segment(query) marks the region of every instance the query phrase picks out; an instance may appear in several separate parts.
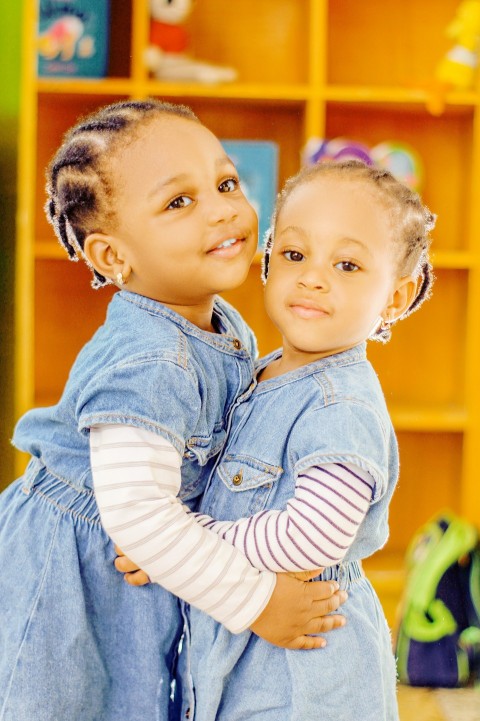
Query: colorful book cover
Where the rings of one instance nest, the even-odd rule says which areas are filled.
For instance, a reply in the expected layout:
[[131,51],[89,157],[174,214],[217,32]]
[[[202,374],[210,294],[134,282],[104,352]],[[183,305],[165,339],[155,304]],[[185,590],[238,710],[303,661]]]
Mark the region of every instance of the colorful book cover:
[[109,17],[109,0],[40,0],[39,9],[39,23],[37,43],[38,61],[38,75],[42,77],[46,76],[69,77],[102,77],[106,75],[108,59]]
[[271,141],[241,140],[221,140],[226,152],[237,168],[244,193],[255,209],[259,218],[259,247],[263,249],[266,235],[269,228],[271,216],[273,212],[278,186],[278,145]]

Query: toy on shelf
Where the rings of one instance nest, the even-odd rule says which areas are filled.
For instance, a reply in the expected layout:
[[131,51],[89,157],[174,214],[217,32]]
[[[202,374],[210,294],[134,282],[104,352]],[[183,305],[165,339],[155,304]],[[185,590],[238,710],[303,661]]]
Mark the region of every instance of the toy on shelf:
[[445,104],[445,94],[450,90],[468,90],[474,87],[479,59],[480,37],[480,0],[464,0],[460,3],[453,21],[446,27],[446,33],[455,43],[440,62],[436,70],[434,86],[427,106],[432,114],[439,115],[443,112]]
[[344,138],[337,138],[329,140],[315,138],[311,138],[305,146],[302,156],[304,164],[314,164],[318,162],[324,162],[341,161],[351,159],[361,160],[368,165],[372,165],[389,170],[396,178],[417,192],[422,187],[424,173],[422,160],[416,150],[406,143],[395,141],[384,141],[371,148],[362,143]]
[[230,82],[234,81],[237,76],[236,70],[230,67],[213,64],[197,60],[187,54],[189,39],[184,23],[191,13],[193,6],[193,0],[150,0],[150,43],[145,53],[145,63],[150,72],[159,80],[209,83]]

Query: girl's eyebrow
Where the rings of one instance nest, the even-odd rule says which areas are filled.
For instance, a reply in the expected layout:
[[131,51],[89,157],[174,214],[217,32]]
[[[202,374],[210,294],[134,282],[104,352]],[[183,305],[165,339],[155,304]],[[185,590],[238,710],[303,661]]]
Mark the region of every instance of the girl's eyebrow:
[[159,192],[167,188],[172,185],[176,184],[180,182],[185,182],[189,176],[185,173],[180,174],[171,176],[166,178],[162,178],[152,189],[148,194],[148,199],[155,195]]
[[291,232],[304,236],[308,235],[306,231],[303,227],[294,225],[289,225],[282,229],[280,233],[276,236],[279,237],[289,232]]
[[[355,238],[345,236],[338,239],[338,244],[354,244],[356,245],[369,255],[372,256],[372,253],[369,247],[363,242]],[[287,233],[292,232],[298,235],[305,237],[307,236],[307,231],[301,226],[293,225],[289,225],[282,229],[280,233],[275,237],[279,238]]]
[[340,242],[345,243],[343,242],[354,244],[358,246],[364,251],[370,255],[372,255],[372,253],[369,247],[363,242],[357,239],[349,237],[344,237],[346,238],[342,238]]
[[[162,178],[152,189],[148,194],[149,198],[166,189],[170,186],[187,181],[189,177],[187,173],[179,173],[179,174],[170,176],[166,178]],[[215,165],[219,168],[231,165],[234,169],[235,167],[233,161],[227,156],[218,158],[215,162]]]

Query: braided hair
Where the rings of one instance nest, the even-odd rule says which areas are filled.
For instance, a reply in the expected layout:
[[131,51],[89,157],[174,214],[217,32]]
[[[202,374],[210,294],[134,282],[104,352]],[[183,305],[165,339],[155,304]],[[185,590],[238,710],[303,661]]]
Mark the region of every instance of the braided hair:
[[[374,187],[379,199],[390,213],[394,241],[399,247],[399,266],[401,272],[418,279],[417,294],[409,307],[400,318],[405,318],[420,307],[430,296],[434,278],[433,269],[429,258],[430,232],[435,226],[436,217],[422,202],[418,194],[396,179],[389,171],[371,166],[356,160],[320,163],[302,168],[296,175],[288,179],[278,196],[270,229],[267,234],[265,249],[262,265],[262,279],[265,284],[268,275],[269,261],[273,246],[277,219],[288,198],[294,189],[319,177],[338,177],[339,179],[363,181]],[[371,339],[386,342],[391,338],[390,324],[387,328],[383,324],[372,334]]]
[[91,267],[84,253],[84,241],[90,233],[100,232],[107,222],[114,220],[113,187],[108,168],[108,161],[113,150],[117,150],[120,144],[131,141],[135,131],[148,122],[163,115],[173,115],[200,122],[195,114],[187,106],[149,99],[141,101],[126,101],[110,104],[83,118],[65,134],[62,144],[52,159],[47,169],[47,201],[45,207],[47,218],[54,228],[55,234],[71,260],[77,261],[80,255],[92,269],[93,275],[92,287],[97,288],[112,282]]

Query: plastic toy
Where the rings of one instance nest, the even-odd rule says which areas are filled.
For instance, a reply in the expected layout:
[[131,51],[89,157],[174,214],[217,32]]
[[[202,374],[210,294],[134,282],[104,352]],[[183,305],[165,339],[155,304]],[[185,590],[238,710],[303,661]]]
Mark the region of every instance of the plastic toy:
[[385,141],[371,148],[360,142],[340,137],[329,140],[312,138],[306,143],[302,156],[303,163],[309,165],[319,162],[331,162],[352,159],[360,160],[368,165],[372,165],[389,170],[396,178],[414,190],[418,191],[422,185],[424,173],[422,160],[416,151],[408,144],[397,141]]
[[148,68],[155,77],[161,80],[209,83],[230,82],[235,80],[237,76],[236,70],[230,67],[222,66],[196,60],[186,53],[189,42],[188,34],[183,24],[191,13],[193,6],[193,0],[150,0],[151,21],[150,34],[150,43],[145,54],[145,62]]
[[336,161],[352,159],[360,160],[369,165],[373,164],[369,148],[364,144],[344,138],[339,137],[331,140],[326,140],[314,138],[310,139],[307,144],[304,151],[304,162],[307,164],[313,164],[317,162]]
[[424,174],[423,163],[418,153],[410,146],[406,144],[393,141],[386,141],[377,145],[371,149],[371,156],[376,166],[389,170],[395,178],[402,182],[415,191],[419,191],[422,187]]
[[463,0],[458,7],[457,12],[452,22],[447,26],[446,31],[447,36],[456,42],[450,49],[437,67],[435,79],[435,87],[428,105],[429,110],[436,116],[443,112],[445,101],[445,93],[451,89],[466,90],[471,89],[474,85],[478,63],[478,58],[480,42],[480,0]]

